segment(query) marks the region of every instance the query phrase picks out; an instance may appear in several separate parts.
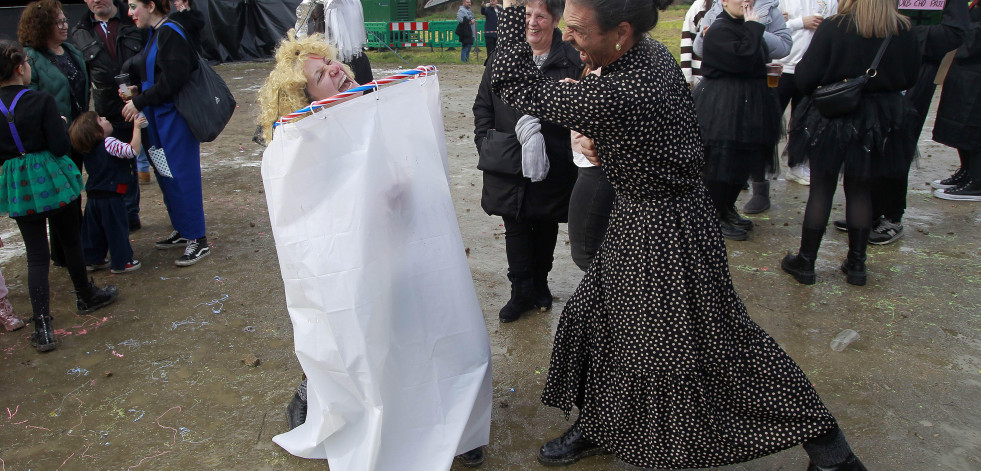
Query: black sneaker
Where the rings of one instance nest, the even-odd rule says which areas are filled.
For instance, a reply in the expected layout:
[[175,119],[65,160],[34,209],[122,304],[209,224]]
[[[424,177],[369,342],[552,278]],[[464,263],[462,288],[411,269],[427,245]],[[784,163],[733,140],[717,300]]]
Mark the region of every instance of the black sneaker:
[[969,180],[968,173],[962,166],[951,176],[945,179],[935,180],[931,182],[931,186],[936,189],[943,189],[955,187],[967,182]]
[[135,232],[141,229],[142,227],[141,221],[138,219],[134,219],[136,220],[131,220],[129,223],[129,232]]
[[848,230],[846,220],[834,220],[833,223],[833,227],[837,230],[845,232],[849,231]]
[[883,217],[877,220],[873,226],[869,236],[869,244],[884,245],[894,242],[902,237],[904,233],[903,225],[899,223],[895,223]]
[[943,189],[939,189],[934,192],[935,197],[947,200],[962,201],[981,201],[981,180],[970,180],[956,187]]
[[210,254],[210,249],[206,237],[201,237],[200,239],[188,240],[184,254],[175,261],[176,265],[180,267],[193,265]]
[[189,241],[188,239],[182,237],[179,232],[175,230],[168,238],[161,240],[156,241],[155,246],[159,249],[167,249],[177,247],[185,247]]

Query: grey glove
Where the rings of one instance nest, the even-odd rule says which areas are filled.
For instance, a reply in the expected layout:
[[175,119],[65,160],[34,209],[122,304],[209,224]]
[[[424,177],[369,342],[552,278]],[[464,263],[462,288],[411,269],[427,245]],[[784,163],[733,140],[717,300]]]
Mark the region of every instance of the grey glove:
[[522,165],[523,175],[535,183],[544,180],[549,172],[550,166],[545,147],[544,139],[540,132],[541,126],[538,118],[527,115],[523,115],[518,121],[515,127],[515,131],[519,142],[522,146]]

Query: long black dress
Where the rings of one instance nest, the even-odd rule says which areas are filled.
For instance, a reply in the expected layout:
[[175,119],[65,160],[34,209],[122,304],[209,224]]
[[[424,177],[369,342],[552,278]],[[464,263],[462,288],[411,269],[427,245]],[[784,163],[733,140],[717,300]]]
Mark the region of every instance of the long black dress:
[[575,404],[580,409],[579,426],[587,438],[616,453],[623,460],[642,467],[675,468],[720,466],[771,454],[827,432],[838,426],[799,367],[748,315],[733,287],[715,212],[700,177],[704,157],[692,100],[680,69],[666,47],[650,39],[641,40],[616,61],[602,69],[602,76],[589,75],[577,84],[556,83],[540,75],[531,60],[531,49],[523,40],[524,7],[512,7],[503,14],[492,88],[503,100],[520,111],[579,131],[595,141],[608,177],[616,191],[616,200],[606,237],[586,275],[561,314],[542,402],[569,412]]

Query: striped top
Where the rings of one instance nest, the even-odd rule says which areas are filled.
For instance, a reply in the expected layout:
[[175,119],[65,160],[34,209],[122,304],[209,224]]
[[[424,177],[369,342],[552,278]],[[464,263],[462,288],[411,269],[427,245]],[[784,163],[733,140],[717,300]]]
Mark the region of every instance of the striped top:
[[686,80],[690,84],[695,84],[696,78],[700,78],[701,57],[694,53],[693,48],[693,43],[698,31],[698,24],[711,6],[712,0],[694,0],[686,15],[682,26],[680,56],[681,68]]
[[137,158],[137,153],[132,146],[113,137],[107,137],[104,141],[105,148],[108,153],[116,157],[126,159]]

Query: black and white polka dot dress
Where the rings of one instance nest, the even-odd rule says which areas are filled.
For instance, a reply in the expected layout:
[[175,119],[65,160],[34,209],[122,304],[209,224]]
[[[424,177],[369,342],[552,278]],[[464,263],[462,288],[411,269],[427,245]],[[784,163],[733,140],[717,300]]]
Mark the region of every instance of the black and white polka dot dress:
[[502,20],[493,77],[494,92],[518,110],[579,131],[595,141],[607,175],[616,190],[616,201],[606,237],[585,277],[561,314],[542,402],[569,412],[575,404],[580,410],[579,424],[585,436],[632,464],[643,467],[690,468],[719,466],[754,459],[798,444],[837,427],[835,422],[796,363],[751,319],[733,287],[713,206],[701,182],[702,147],[691,97],[679,67],[665,46],[650,39],[642,40],[596,76],[590,75],[577,84],[555,83],[539,75],[523,38],[523,7],[507,9]]

